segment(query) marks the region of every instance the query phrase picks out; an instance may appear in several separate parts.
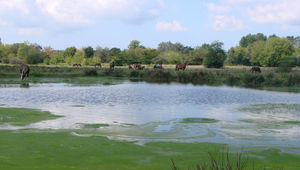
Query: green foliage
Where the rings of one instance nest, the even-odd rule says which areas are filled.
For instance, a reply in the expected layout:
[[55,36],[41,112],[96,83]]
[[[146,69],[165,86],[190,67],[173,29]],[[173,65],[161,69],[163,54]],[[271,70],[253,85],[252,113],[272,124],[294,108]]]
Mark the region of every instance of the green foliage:
[[242,46],[238,46],[234,47],[229,50],[227,56],[228,54],[227,61],[228,63],[234,65],[250,65],[250,57],[249,57],[247,48],[241,47]]
[[36,64],[40,62],[41,62],[41,50],[42,48],[36,44],[31,44],[27,42],[26,42],[18,45],[17,55],[19,59],[23,61],[24,63],[31,64]]
[[285,38],[273,37],[274,38],[270,38],[266,41],[266,45],[264,50],[265,54],[264,60],[262,62],[263,65],[266,66],[278,66],[278,65],[280,61],[288,56],[292,55],[294,52],[294,48],[290,41]]
[[72,46],[73,47],[66,48],[63,54],[64,57],[73,57],[75,54],[77,50],[76,47]]
[[208,51],[205,47],[201,46],[202,47],[197,47],[193,50],[195,51],[192,51],[191,59],[189,63],[191,64],[195,64],[199,65],[203,63],[203,59],[206,54],[207,56]]
[[63,53],[62,51],[55,51],[50,57],[50,62],[49,60],[50,64],[54,64],[55,65],[59,63],[63,63],[64,62],[64,58]]
[[[105,63],[110,62],[111,60],[110,54],[110,50],[107,48],[103,48],[99,46],[98,47],[97,46],[94,54],[96,58],[97,57],[100,58],[101,61]],[[117,52],[120,53],[120,52],[121,51]]]
[[207,48],[208,52],[205,56],[204,59],[204,63],[203,63],[206,67],[211,68],[219,68],[223,67],[226,56],[225,52],[222,48],[223,44],[224,43],[216,41],[207,46],[206,44],[205,48]]
[[257,41],[266,41],[267,39],[267,38],[264,34],[260,33],[256,33],[258,34],[249,34],[241,38],[240,42],[239,43],[240,46],[243,47],[247,47],[251,44]]
[[132,40],[128,46],[128,49],[133,49],[140,48],[144,48],[144,47],[140,45],[140,41],[136,40]]
[[94,54],[94,50],[90,45],[89,47],[83,48],[84,53],[84,57],[87,58],[92,58]]
[[278,67],[277,71],[282,72],[290,72],[292,71],[292,67],[295,67],[300,65],[300,57],[290,56],[291,57],[287,57],[283,59],[281,59],[281,60]]
[[248,50],[250,57],[250,61],[252,65],[263,65],[263,63],[265,56],[264,50],[265,48],[265,41],[257,41],[248,46]]

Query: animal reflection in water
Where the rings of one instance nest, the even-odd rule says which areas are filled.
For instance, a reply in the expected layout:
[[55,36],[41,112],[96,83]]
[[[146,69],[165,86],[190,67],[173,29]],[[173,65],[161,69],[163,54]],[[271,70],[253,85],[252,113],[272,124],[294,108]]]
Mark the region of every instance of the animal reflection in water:
[[29,88],[30,87],[28,82],[23,82],[20,84],[20,88]]
[[253,66],[250,71],[252,73],[261,73],[261,71],[260,67],[256,66]]
[[21,64],[20,68],[21,80],[23,80],[27,77],[28,79],[29,76],[30,70],[29,66],[25,64]]
[[181,69],[184,71],[186,69],[187,63],[188,62],[183,62],[185,63],[177,64],[176,63],[176,67],[175,70],[178,71]]

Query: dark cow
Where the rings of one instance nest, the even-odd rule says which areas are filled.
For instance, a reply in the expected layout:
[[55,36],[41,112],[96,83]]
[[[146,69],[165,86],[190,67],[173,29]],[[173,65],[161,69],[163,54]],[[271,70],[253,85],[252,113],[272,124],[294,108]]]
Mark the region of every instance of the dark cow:
[[162,64],[155,64],[153,68],[156,69],[163,69],[163,68]]
[[95,65],[95,69],[98,65],[101,69],[102,66],[101,63],[95,63],[94,67]]
[[73,67],[81,67],[81,64],[77,63],[75,63],[74,62]]
[[260,67],[256,66],[253,66],[250,70],[251,73],[261,73],[261,71]]
[[137,69],[140,70],[144,70],[145,68],[145,66],[139,65],[138,65]]
[[114,67],[115,65],[113,61],[111,64],[110,62],[110,69],[113,70],[114,70]]
[[26,78],[24,77],[29,77],[30,70],[29,66],[25,64],[21,64],[20,67],[21,80],[24,80]]
[[186,69],[187,63],[188,62],[183,62],[185,63],[177,64],[176,63],[176,67],[175,70],[178,71],[181,69],[184,71]]

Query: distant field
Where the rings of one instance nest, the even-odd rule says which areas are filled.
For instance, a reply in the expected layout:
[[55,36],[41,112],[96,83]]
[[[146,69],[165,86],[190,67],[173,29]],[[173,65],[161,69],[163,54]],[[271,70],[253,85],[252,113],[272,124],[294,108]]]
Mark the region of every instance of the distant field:
[[[109,63],[103,63],[101,68],[96,68],[93,66],[73,67],[68,65],[30,65],[31,70],[29,82],[40,83],[49,82],[46,78],[69,78],[68,82],[72,82],[77,77],[93,77],[96,79],[100,77],[114,77],[141,81],[156,82],[172,82],[189,83],[201,85],[203,84],[210,85],[224,85],[245,87],[281,91],[289,91],[296,92],[300,91],[300,68],[296,67],[289,73],[278,72],[276,67],[261,67],[261,73],[251,73],[250,71],[251,67],[243,66],[226,66],[223,68],[218,69],[214,68],[206,68],[201,65],[188,65],[185,71],[175,71],[175,65],[163,65],[164,69],[162,70],[157,70],[153,69],[153,65],[145,65],[145,70],[129,70],[127,66],[116,66],[114,70],[109,70]],[[19,75],[19,65],[2,65],[0,67],[0,78],[1,76],[0,84],[20,84]]]

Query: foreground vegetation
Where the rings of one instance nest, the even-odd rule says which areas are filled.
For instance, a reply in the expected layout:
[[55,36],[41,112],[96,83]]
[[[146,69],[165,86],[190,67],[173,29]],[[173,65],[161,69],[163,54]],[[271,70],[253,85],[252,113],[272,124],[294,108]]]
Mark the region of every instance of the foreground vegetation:
[[[48,130],[25,129],[21,130],[0,130],[0,169],[97,169],[185,169],[189,168],[194,169],[198,167],[203,167],[207,169],[218,166],[219,168],[227,166],[236,167],[235,163],[238,162],[246,166],[242,169],[299,169],[300,165],[300,156],[286,153],[282,153],[279,149],[269,148],[244,148],[243,157],[236,153],[242,150],[239,148],[229,148],[233,152],[228,152],[227,146],[223,144],[201,143],[184,143],[162,142],[153,142],[147,143],[143,146],[134,144],[133,142],[117,141],[110,140],[104,137],[97,136],[85,137],[76,136],[73,134],[81,130]],[[0,108],[0,116],[4,117],[8,114],[14,115],[15,119],[14,123],[26,125],[37,121],[28,121],[30,117],[35,116],[38,111],[42,121],[49,116],[49,112],[43,112],[35,110],[24,109],[24,114],[14,114],[20,109],[10,108]]]
[[[49,83],[56,82],[92,84],[100,83],[109,84],[114,80],[108,81],[107,77],[117,77],[119,81],[128,79],[137,81],[158,82],[167,83],[171,82],[190,83],[202,85],[215,85],[213,86],[223,85],[244,87],[282,91],[292,91],[296,92],[300,91],[300,68],[294,68],[292,72],[286,73],[278,72],[276,68],[269,68],[271,67],[262,68],[262,73],[250,73],[250,67],[227,67],[220,69],[210,68],[210,69],[199,66],[190,66],[184,71],[175,71],[175,65],[165,65],[163,70],[153,70],[152,65],[148,65],[145,70],[130,70],[125,66],[121,67],[117,67],[113,70],[108,69],[108,65],[104,65],[102,69],[91,67],[85,67],[77,68],[66,66],[42,66],[32,65],[30,77],[28,82],[39,83]],[[21,83],[18,72],[19,65],[0,65],[0,84],[17,84]],[[106,78],[104,82],[100,81]]]

